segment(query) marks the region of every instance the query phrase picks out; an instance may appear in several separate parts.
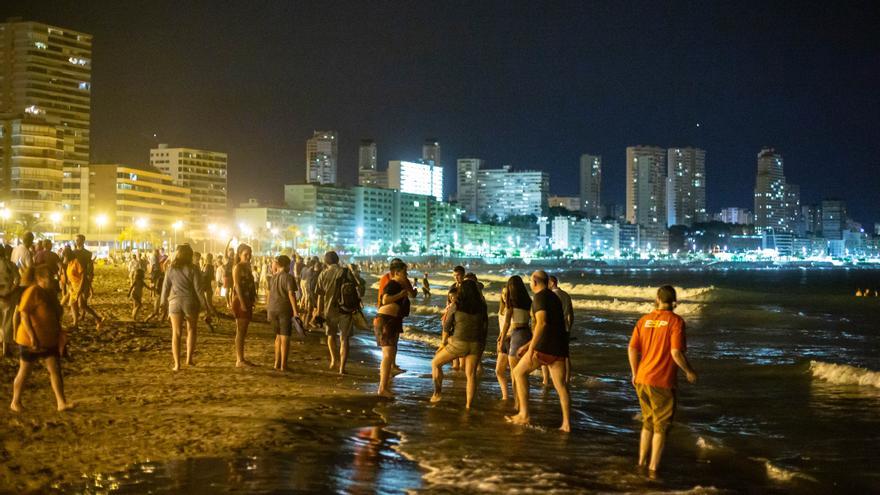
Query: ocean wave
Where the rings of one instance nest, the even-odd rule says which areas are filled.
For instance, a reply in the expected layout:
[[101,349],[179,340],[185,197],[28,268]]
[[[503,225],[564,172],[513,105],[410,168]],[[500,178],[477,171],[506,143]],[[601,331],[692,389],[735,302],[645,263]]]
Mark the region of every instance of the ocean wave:
[[810,361],[810,371],[813,377],[818,378],[831,383],[841,385],[853,385],[868,386],[880,388],[880,373],[863,368],[845,365],[815,361]]
[[768,459],[764,458],[750,458],[751,460],[763,463],[765,467],[767,477],[777,482],[789,482],[797,478],[809,481],[816,481],[815,478],[803,473],[794,470],[781,467],[774,464]]
[[[654,310],[655,306],[653,302],[645,302],[623,301],[615,299],[611,301],[603,300],[573,300],[572,304],[575,309],[582,309],[599,310],[611,312],[634,313],[647,314]],[[681,303],[676,306],[675,312],[681,315],[686,315],[698,313],[702,310],[703,305],[694,303]]]

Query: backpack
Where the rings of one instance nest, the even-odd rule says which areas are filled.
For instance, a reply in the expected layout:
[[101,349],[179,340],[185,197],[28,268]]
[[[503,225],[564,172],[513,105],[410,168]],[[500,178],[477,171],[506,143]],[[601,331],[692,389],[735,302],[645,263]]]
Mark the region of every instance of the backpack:
[[361,299],[359,289],[359,285],[352,275],[349,269],[345,268],[337,281],[337,290],[336,299],[338,307],[340,313],[345,314],[353,314],[357,312],[361,309]]

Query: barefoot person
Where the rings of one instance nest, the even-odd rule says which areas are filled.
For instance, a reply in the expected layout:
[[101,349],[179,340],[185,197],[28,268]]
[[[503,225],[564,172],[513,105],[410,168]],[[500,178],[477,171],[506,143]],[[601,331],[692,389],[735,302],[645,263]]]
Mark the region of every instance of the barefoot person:
[[103,320],[90,306],[88,300],[92,296],[94,276],[94,266],[91,252],[85,249],[85,236],[79,233],[75,239],[75,248],[72,252],[72,258],[67,266],[67,276],[69,291],[69,298],[73,319],[73,327],[77,326],[80,319],[88,312],[96,321],[97,328],[100,329]]
[[689,383],[696,383],[697,377],[686,357],[685,321],[672,311],[677,300],[675,289],[669,285],[658,288],[656,299],[656,310],[642,317],[634,328],[628,349],[628,354],[632,375],[632,382],[636,390],[642,414],[642,424],[639,454],[639,467],[648,467],[650,476],[655,476],[659,467],[665,443],[666,433],[673,419],[676,407],[677,367],[682,369]]
[[[498,357],[496,363],[496,374],[502,393],[502,401],[508,398],[506,373],[509,365],[511,372],[511,378],[514,378],[512,372],[520,361],[519,351],[522,347],[527,345],[532,338],[532,332],[530,326],[530,314],[532,307],[532,302],[521,276],[515,275],[509,278],[502,294],[504,309],[504,319],[501,323],[497,346]],[[513,383],[515,407],[519,409],[518,400],[515,389],[517,384]]]
[[193,354],[195,349],[197,325],[200,308],[205,306],[204,295],[199,274],[193,263],[193,250],[188,244],[178,245],[174,258],[166,272],[162,289],[161,306],[167,308],[172,327],[172,344],[173,364],[172,369],[177,372],[180,368],[180,356],[179,349],[180,345],[181,329],[185,320],[187,333],[186,346],[186,364],[190,366],[194,365]]
[[393,398],[394,396],[390,389],[394,362],[395,362],[399,337],[402,332],[403,314],[410,304],[406,287],[407,283],[407,273],[406,266],[400,259],[391,263],[389,272],[390,277],[383,286],[379,295],[379,305],[374,323],[374,330],[377,344],[382,350],[382,359],[380,365],[380,379],[378,391],[379,396],[385,398]]
[[[558,286],[558,281],[557,277],[551,275],[549,288],[555,293],[562,303],[565,320],[566,331],[571,341],[571,333],[574,322],[574,314],[572,301],[570,295]],[[570,383],[571,375],[571,360],[569,356],[566,360],[566,383]],[[545,386],[549,384],[549,374],[546,367],[542,367],[543,381]]]
[[132,303],[132,311],[131,315],[132,321],[137,321],[137,317],[142,307],[142,301],[144,290],[144,288],[148,288],[145,279],[145,271],[137,267],[128,293],[129,298]]
[[43,359],[50,376],[50,384],[55,395],[58,412],[72,407],[65,399],[60,359],[64,344],[64,338],[61,322],[63,309],[58,299],[57,293],[52,286],[50,270],[45,264],[26,269],[24,281],[29,285],[23,294],[18,307],[19,323],[14,341],[20,346],[20,368],[14,381],[12,400],[10,407],[14,412],[22,411],[21,393],[34,362]]
[[570,432],[570,399],[565,377],[565,359],[569,354],[567,334],[565,328],[564,316],[561,302],[553,292],[548,289],[549,277],[545,271],[538,270],[531,275],[530,282],[534,296],[532,305],[533,337],[530,341],[522,358],[513,370],[514,382],[520,412],[513,416],[508,416],[507,420],[516,424],[528,424],[530,420],[528,409],[528,375],[540,366],[545,365],[549,367],[552,382],[559,396],[563,419],[560,431]]
[[20,278],[20,273],[18,269],[9,259],[7,247],[0,243],[0,345],[2,345],[2,353],[0,353],[0,358],[10,355],[14,348],[14,338],[13,317],[16,310],[17,296],[19,290]]
[[324,326],[330,358],[330,370],[338,366],[339,374],[344,374],[349,351],[349,343],[353,328],[352,316],[341,310],[340,290],[343,284],[347,282],[356,283],[349,269],[340,267],[338,254],[334,251],[328,251],[324,256],[325,267],[318,276],[315,290],[317,314],[324,319]]
[[[407,274],[405,279],[402,284],[409,297],[416,297],[417,293],[416,289],[412,285],[410,280],[408,277],[408,268],[401,258],[393,258],[389,264],[389,271],[382,276],[379,280],[379,284],[378,288],[380,300],[377,303],[377,308],[382,305],[381,296],[385,285],[392,280],[391,265],[400,264],[407,269]],[[401,307],[402,312],[400,316],[402,319],[410,315],[411,305],[408,303]],[[395,353],[395,361],[392,362],[392,369],[394,374],[400,374],[406,372],[396,364],[396,355]]]
[[275,332],[274,353],[274,370],[286,371],[287,367],[289,348],[289,340],[292,334],[294,318],[298,317],[296,295],[296,285],[295,278],[289,272],[291,260],[287,255],[280,255],[273,260],[272,268],[273,274],[268,283],[267,317]]
[[232,282],[233,296],[231,306],[232,312],[236,322],[235,347],[236,361],[236,367],[253,366],[250,362],[245,359],[245,340],[249,325],[253,317],[253,311],[256,301],[256,287],[251,263],[252,255],[252,248],[248,245],[243,243],[238,245],[235,255],[235,265],[232,272]]
[[[471,409],[476,389],[476,372],[480,357],[485,347],[488,329],[488,318],[487,307],[476,282],[467,279],[460,284],[455,301],[449,309],[449,313],[444,322],[442,337],[442,344],[432,361],[432,373],[434,392],[430,402],[441,401],[443,375],[442,366],[456,358],[462,359],[467,381],[466,392],[466,408]],[[454,329],[454,333],[450,339],[449,332]]]

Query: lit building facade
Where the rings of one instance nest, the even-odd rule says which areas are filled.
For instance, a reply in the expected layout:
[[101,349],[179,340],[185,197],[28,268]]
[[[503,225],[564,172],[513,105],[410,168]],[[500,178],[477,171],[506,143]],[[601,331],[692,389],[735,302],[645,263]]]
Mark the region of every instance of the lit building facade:
[[484,160],[476,158],[463,158],[457,160],[457,202],[466,217],[470,221],[474,221],[478,220],[477,203],[478,174],[485,164]]
[[827,199],[822,201],[821,212],[822,217],[821,230],[822,237],[828,240],[842,240],[844,231],[846,230],[847,222],[847,211],[845,201],[834,199]]
[[703,149],[687,147],[688,148],[671,148],[667,150],[667,225],[684,225],[689,227],[696,223],[707,222],[706,199],[706,186],[705,167],[706,153]]
[[[63,159],[62,200],[65,212],[65,222],[77,221],[84,214],[79,201],[79,190],[82,179],[80,168],[88,164],[90,155],[90,109],[91,95],[92,35],[42,23],[12,19],[0,25],[0,114],[17,118],[27,115],[46,119],[49,125],[58,125],[61,132]],[[34,213],[34,206],[56,205],[56,173],[54,160],[50,160],[50,168],[28,167],[31,178],[25,179],[31,183],[44,182],[50,189],[36,195],[44,198],[24,206],[23,212]],[[68,223],[65,230],[73,229]]]
[[772,148],[764,148],[757,156],[757,172],[755,190],[755,205],[754,209],[755,221],[755,226],[758,231],[772,230],[786,233],[790,227],[788,203],[786,192],[786,182],[783,165],[783,157]]
[[743,225],[748,225],[753,223],[753,217],[752,213],[749,209],[738,207],[727,207],[721,209],[717,217],[718,220],[724,223]]
[[314,131],[313,136],[306,141],[306,179],[307,183],[325,184],[337,184],[338,146],[336,131]]
[[227,172],[227,153],[190,148],[171,148],[166,144],[160,144],[158,148],[150,149],[150,165],[161,172],[171,176],[175,184],[191,190],[191,212],[185,227],[190,237],[194,239],[205,239],[213,235],[209,230],[208,225],[223,223],[226,219],[228,211],[227,198],[228,185]]
[[496,219],[503,220],[513,216],[530,216],[540,217],[547,215],[550,183],[549,174],[545,172],[528,170],[524,171],[514,171],[508,164],[499,169],[487,169],[479,171],[477,185],[477,213],[478,219]]
[[586,154],[580,156],[580,204],[578,209],[591,218],[601,217],[602,213],[601,202],[602,166],[602,160],[601,156]]
[[626,197],[627,201],[626,210],[626,220],[631,223],[647,227],[652,227],[665,230],[667,223],[667,205],[666,196],[667,168],[666,164],[667,154],[665,149],[651,146],[633,146],[626,149],[626,166],[627,174]]
[[13,218],[29,217],[39,219],[36,223],[45,224],[51,220],[52,225],[41,225],[46,228],[51,227],[53,232],[58,232],[63,226],[58,219],[62,217],[63,166],[64,162],[64,131],[57,123],[57,119],[24,114],[13,118],[0,119],[0,199]]
[[368,187],[387,187],[387,173],[381,172],[377,169],[377,147],[375,141],[371,140],[362,140],[359,146],[358,163],[358,185]]
[[308,224],[299,228],[309,235],[325,243],[330,247],[340,249],[354,246],[356,241],[357,228],[355,216],[356,212],[356,199],[355,188],[349,188],[330,185],[309,184],[285,185],[284,196],[284,201],[288,208],[304,212],[305,216],[311,220]]
[[[159,233],[170,237],[176,223],[189,217],[191,205],[191,192],[188,188],[177,186],[170,175],[154,170],[146,170],[119,164],[91,164],[82,168],[83,176],[88,177],[81,192],[82,204],[88,214],[81,218],[78,227],[79,232],[87,233],[88,237],[101,242],[112,243],[126,240],[136,242],[143,239],[139,237]],[[119,237],[127,232],[127,240]]]
[[438,201],[443,201],[443,169],[430,163],[420,163],[405,161],[390,161],[387,172],[388,180],[388,188],[396,189],[404,193],[433,196]]
[[581,211],[581,199],[577,196],[548,196],[548,203],[551,208],[557,207],[559,208],[563,208],[570,211]]

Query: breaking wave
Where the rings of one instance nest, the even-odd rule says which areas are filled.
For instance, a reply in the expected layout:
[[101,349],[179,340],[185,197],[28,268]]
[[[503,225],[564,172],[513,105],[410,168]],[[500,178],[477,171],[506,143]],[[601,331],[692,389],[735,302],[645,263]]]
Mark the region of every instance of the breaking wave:
[[868,369],[845,365],[815,361],[810,361],[810,371],[814,377],[832,383],[840,385],[853,385],[868,386],[880,388],[880,372],[872,371]]

